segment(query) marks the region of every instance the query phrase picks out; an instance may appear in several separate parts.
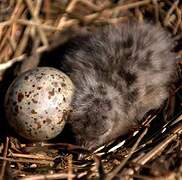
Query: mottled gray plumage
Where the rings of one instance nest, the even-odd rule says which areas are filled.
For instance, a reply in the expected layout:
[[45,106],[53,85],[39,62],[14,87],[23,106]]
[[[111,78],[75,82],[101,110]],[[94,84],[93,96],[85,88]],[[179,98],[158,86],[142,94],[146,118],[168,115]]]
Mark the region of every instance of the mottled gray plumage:
[[72,103],[73,107],[73,112],[68,120],[75,134],[78,144],[89,149],[93,149],[115,138],[128,132],[131,127],[137,125],[138,123],[149,110],[159,108],[168,95],[167,87],[172,80],[172,76],[174,72],[176,60],[176,54],[171,51],[174,44],[168,33],[158,26],[147,24],[139,24],[132,22],[122,24],[112,25],[99,29],[95,32],[74,41],[72,46],[68,50],[64,60],[64,67],[70,70],[70,76],[76,87],[75,95]]

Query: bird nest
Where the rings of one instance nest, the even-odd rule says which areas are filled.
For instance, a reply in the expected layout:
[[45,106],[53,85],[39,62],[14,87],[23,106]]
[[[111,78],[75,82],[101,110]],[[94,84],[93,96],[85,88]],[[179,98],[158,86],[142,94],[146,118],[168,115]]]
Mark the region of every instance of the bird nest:
[[[122,179],[182,179],[182,115],[182,48],[181,44],[182,40],[182,3],[178,0],[75,0],[57,0],[53,1],[47,0],[40,0],[36,1],[26,0],[1,0],[0,3],[0,96],[0,112],[1,116],[0,137],[0,177],[6,179],[40,180],[45,179],[103,179],[110,180],[115,178]],[[139,129],[134,129],[132,133],[123,136],[93,152],[88,151],[70,143],[66,139],[67,136],[71,136],[69,132],[63,133],[62,137],[46,142],[33,144],[21,138],[10,129],[5,120],[3,110],[3,104],[4,96],[8,86],[14,77],[27,70],[37,66],[40,62],[42,54],[59,44],[63,44],[73,37],[80,33],[90,31],[99,26],[127,21],[130,17],[137,20],[141,23],[144,21],[151,21],[161,26],[171,33],[176,42],[174,50],[177,52],[180,58],[177,64],[178,70],[176,74],[178,78],[177,82],[171,84],[170,95],[168,99],[161,108],[156,111],[149,112],[144,118],[143,123]],[[82,153],[83,159],[79,158]]]

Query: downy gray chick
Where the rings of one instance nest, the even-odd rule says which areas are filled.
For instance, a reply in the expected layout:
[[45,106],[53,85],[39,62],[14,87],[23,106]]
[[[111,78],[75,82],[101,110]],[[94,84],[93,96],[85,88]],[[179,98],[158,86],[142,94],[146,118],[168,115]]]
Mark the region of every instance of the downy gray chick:
[[168,85],[172,82],[175,69],[177,55],[173,51],[174,43],[169,34],[160,27],[146,23],[140,24],[133,22],[129,22],[124,24],[110,25],[102,28],[98,28],[96,32],[76,38],[73,41],[71,46],[67,49],[66,54],[61,62],[63,65],[63,69],[69,69],[69,75],[76,87],[76,91],[72,103],[73,111],[68,120],[74,133],[78,144],[89,149],[94,149],[101,145],[110,141],[121,135],[126,134],[133,126],[137,126],[145,114],[149,110],[159,108],[164,101],[168,96]]

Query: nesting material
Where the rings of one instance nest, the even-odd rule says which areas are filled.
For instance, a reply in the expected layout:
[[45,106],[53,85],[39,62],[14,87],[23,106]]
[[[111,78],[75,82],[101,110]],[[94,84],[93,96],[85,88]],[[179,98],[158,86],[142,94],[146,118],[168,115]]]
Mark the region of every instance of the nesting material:
[[[109,143],[106,143],[102,148],[97,150],[96,154],[80,147],[69,144],[65,137],[71,137],[72,135],[68,133],[63,139],[66,143],[61,143],[63,141],[55,139],[49,143],[35,144],[32,145],[18,137],[2,123],[0,127],[0,177],[6,179],[48,179],[103,179],[109,180],[114,178],[131,179],[181,179],[182,160],[182,140],[181,136],[182,132],[182,118],[181,113],[182,95],[182,48],[181,44],[182,40],[182,13],[181,9],[182,5],[180,0],[77,0],[45,0],[34,1],[28,0],[4,0],[0,2],[0,100],[0,106],[1,122],[6,121],[3,117],[3,105],[5,96],[5,92],[9,79],[13,79],[11,72],[15,75],[20,74],[26,70],[31,69],[39,64],[39,55],[45,51],[52,49],[53,46],[62,44],[68,41],[70,38],[82,33],[93,31],[99,26],[122,23],[128,21],[128,19],[134,19],[141,24],[145,21],[150,22],[154,25],[159,25],[161,28],[170,33],[175,42],[174,52],[179,56],[176,73],[177,78],[176,83],[169,83],[169,98],[159,107],[157,111],[151,112],[144,117],[144,121],[138,129],[129,129],[134,132],[118,138]],[[57,63],[55,59],[51,57],[50,61]],[[84,159],[79,159],[81,152]]]

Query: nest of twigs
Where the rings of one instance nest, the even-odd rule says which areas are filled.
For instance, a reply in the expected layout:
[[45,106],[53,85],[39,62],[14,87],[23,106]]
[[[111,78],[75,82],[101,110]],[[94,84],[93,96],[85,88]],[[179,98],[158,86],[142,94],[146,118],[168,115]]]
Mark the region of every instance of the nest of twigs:
[[[0,113],[1,117],[0,132],[0,178],[5,179],[41,180],[46,179],[103,179],[110,180],[115,178],[118,179],[182,179],[182,96],[182,8],[182,3],[178,0],[75,0],[37,0],[33,1],[29,0],[0,0],[0,88]],[[170,97],[158,111],[148,113],[145,118],[141,128],[126,136],[117,139],[113,142],[94,152],[85,151],[79,147],[60,140],[54,140],[46,143],[36,144],[31,144],[22,139],[17,135],[11,132],[5,120],[3,110],[3,105],[4,95],[9,84],[15,76],[38,65],[43,52],[49,50],[57,44],[62,44],[72,37],[81,32],[92,31],[95,27],[113,23],[126,21],[130,18],[134,18],[142,23],[145,20],[159,24],[164,28],[171,33],[176,42],[175,50],[181,58],[177,65],[179,70],[176,73],[178,77],[178,81],[171,85]],[[79,153],[85,154],[84,159],[78,160]]]

